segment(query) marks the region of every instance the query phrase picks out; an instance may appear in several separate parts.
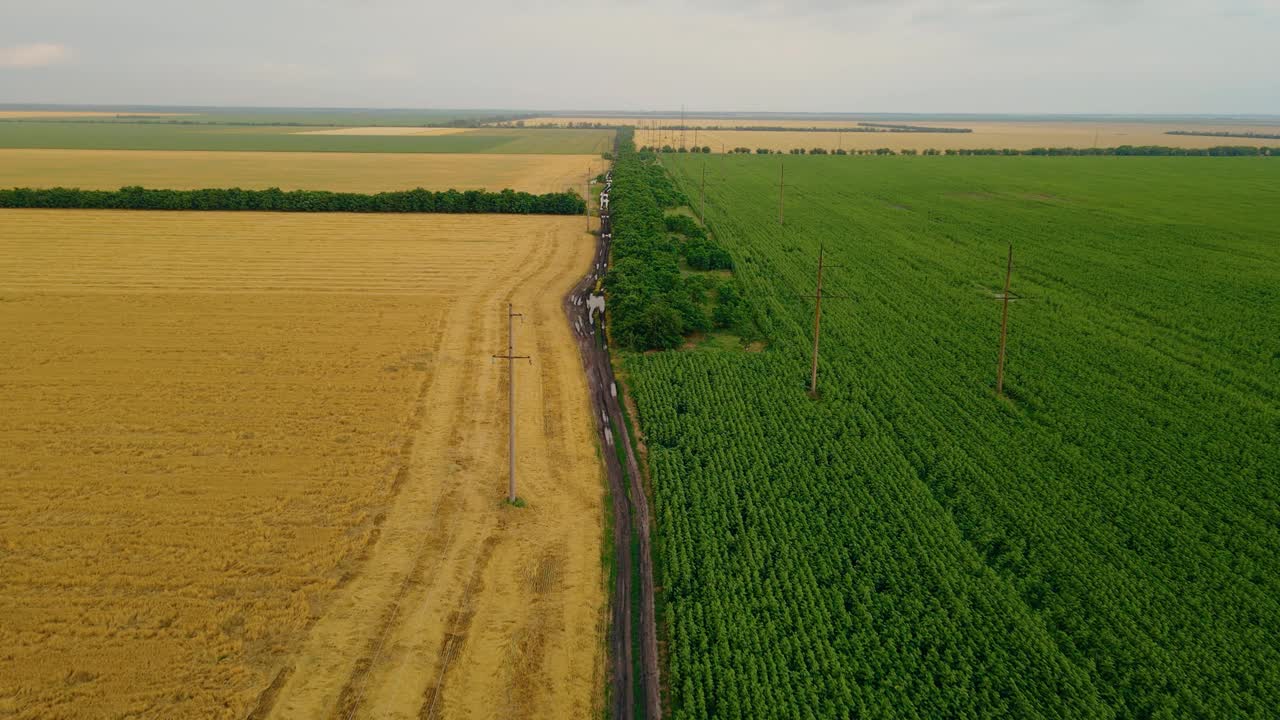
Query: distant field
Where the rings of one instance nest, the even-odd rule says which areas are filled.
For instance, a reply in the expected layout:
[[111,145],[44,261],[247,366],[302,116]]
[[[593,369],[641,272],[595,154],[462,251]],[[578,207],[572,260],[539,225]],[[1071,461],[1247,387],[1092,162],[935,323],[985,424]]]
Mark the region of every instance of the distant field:
[[[708,130],[696,132],[697,144],[711,146],[713,152],[741,147],[787,150],[796,148],[851,149],[954,149],[1062,147],[1112,147],[1122,145],[1157,145],[1189,148],[1228,145],[1270,145],[1278,142],[1258,139],[1167,135],[1165,131],[1199,129],[1270,133],[1280,132],[1280,126],[1254,125],[1207,125],[1188,123],[993,122],[944,122],[921,121],[912,123],[927,126],[970,128],[974,132],[960,134],[773,131]],[[637,145],[681,145],[681,131],[653,131],[644,128],[636,130]],[[785,121],[746,121],[736,120],[727,125],[790,125]],[[683,132],[686,146],[695,143],[695,130]],[[837,125],[809,123],[817,127],[832,127]],[[675,125],[679,120],[663,122]]]
[[[597,717],[603,683],[602,485],[581,362],[560,305],[561,296],[589,266],[593,244],[578,218],[487,216],[312,216],[273,214],[2,210],[0,219],[0,597],[0,716],[30,718],[157,718],[343,717],[351,686],[369,685],[360,717],[426,717],[426,697],[440,717],[460,717],[481,706],[497,717]],[[507,394],[504,369],[488,356],[506,345],[506,302],[525,312],[519,340],[538,360],[521,371],[520,407],[523,510],[504,509]],[[397,651],[374,655],[380,638]]]
[[[115,118],[123,114],[135,114],[129,113],[98,111],[72,111],[50,110],[45,111],[37,110],[24,111],[6,110],[0,110],[0,120],[15,119],[59,119],[82,118]],[[148,112],[139,114],[144,114],[151,117],[177,117],[191,115],[187,113],[162,113]]]
[[0,148],[47,148],[70,149],[247,151],[407,153],[485,153],[586,154],[599,153],[611,147],[613,133],[609,130],[530,130],[485,128],[444,135],[418,136],[321,135],[300,133],[297,127],[262,127],[187,125],[156,123],[115,123],[12,121],[0,123]]
[[467,154],[385,154],[355,153],[62,150],[0,149],[0,187],[78,187],[86,189],[117,189],[128,184],[154,188],[189,189],[220,187],[303,189],[360,192],[403,190],[421,187],[431,190],[468,189],[502,190],[507,188],[534,193],[557,192],[572,188],[580,193],[589,167],[600,170],[604,161],[597,155]]
[[49,106],[0,103],[0,119],[4,119],[7,113],[19,118],[23,114],[46,117],[77,118],[114,121],[117,116],[123,116],[120,122],[126,122],[128,117],[146,116],[204,123],[264,123],[341,126],[379,125],[384,126],[421,126],[516,117],[520,111],[496,109],[389,109],[331,108],[253,108],[119,105]]

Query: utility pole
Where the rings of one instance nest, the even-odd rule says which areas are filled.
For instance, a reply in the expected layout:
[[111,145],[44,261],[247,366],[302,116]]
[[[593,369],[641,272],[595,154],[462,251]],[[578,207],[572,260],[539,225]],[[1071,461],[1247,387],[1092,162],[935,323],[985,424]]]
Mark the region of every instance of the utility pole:
[[585,208],[584,212],[586,220],[586,230],[589,234],[591,230],[590,213],[590,199],[591,195],[590,184],[590,167],[589,167],[586,180],[584,199]]
[[681,148],[686,148],[686,128],[687,130],[685,119],[685,105],[682,103],[681,112],[681,127],[680,144]]
[[516,411],[515,400],[516,396],[515,385],[516,378],[514,361],[518,359],[527,359],[531,360],[530,356],[519,356],[515,354],[513,322],[515,317],[524,318],[522,314],[514,313],[512,306],[509,302],[508,307],[508,351],[506,355],[494,355],[493,359],[507,359],[509,366],[509,474],[508,503],[516,503],[516,467],[515,463],[516,451]]
[[996,396],[1005,397],[1005,351],[1006,341],[1009,336],[1009,303],[1021,300],[1031,300],[1010,290],[1010,284],[1014,275],[1014,246],[1009,245],[1009,262],[1005,266],[1005,292],[1000,295],[992,295],[992,300],[1000,300],[1003,306],[1000,315],[1000,349],[997,353],[996,360]]
[[838,266],[825,266],[824,259],[824,246],[820,245],[817,272],[816,292],[814,296],[815,304],[813,343],[811,363],[811,374],[809,392],[811,396],[817,397],[817,388],[822,301],[824,297],[848,299],[847,295],[828,295],[823,292],[823,275],[825,267],[840,267]]
[[999,296],[1003,304],[998,356],[997,379],[997,395],[1003,398],[1003,390],[1004,368],[1006,353],[1006,342],[1008,313],[1010,298],[1010,289],[1013,258],[1012,244],[1009,245],[1007,268],[1003,294]]
[[698,144],[698,136],[699,128],[695,126],[695,130],[694,145],[695,148],[701,148]]
[[780,225],[784,225],[784,195],[785,161],[780,158],[780,171],[779,194],[779,221]]
[[817,275],[817,282],[815,298],[815,309],[811,371],[810,393],[816,397],[817,391],[817,380],[821,314],[823,266],[824,254],[822,246],[820,246]]
[[700,219],[705,226],[705,191],[706,169],[706,161],[705,157],[702,166],[700,193]]

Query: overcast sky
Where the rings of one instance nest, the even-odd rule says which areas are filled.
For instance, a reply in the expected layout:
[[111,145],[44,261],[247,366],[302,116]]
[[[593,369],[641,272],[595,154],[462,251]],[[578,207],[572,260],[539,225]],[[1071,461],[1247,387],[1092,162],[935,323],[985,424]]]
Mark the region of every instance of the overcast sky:
[[801,0],[787,3],[738,0],[471,1],[393,0],[38,0],[0,0],[0,102],[348,107],[578,109],[677,109],[772,111],[1280,114],[1280,0]]

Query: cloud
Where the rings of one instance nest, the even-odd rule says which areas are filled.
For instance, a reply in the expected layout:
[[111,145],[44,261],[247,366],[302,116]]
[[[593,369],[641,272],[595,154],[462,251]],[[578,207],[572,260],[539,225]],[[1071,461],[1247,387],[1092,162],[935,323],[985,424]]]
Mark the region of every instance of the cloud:
[[72,54],[71,50],[65,45],[53,43],[38,43],[12,46],[0,49],[0,67],[21,68],[43,67],[60,63],[69,59]]

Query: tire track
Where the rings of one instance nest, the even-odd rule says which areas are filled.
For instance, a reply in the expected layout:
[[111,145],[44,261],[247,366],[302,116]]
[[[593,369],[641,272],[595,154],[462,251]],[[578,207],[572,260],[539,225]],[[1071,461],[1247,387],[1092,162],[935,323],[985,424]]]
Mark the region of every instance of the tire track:
[[[460,577],[440,578],[404,601],[413,608],[399,619],[390,632],[390,651],[382,655],[378,662],[363,672],[370,678],[358,715],[370,717],[409,717],[438,716],[445,708],[444,694],[453,661],[466,649],[478,592],[483,588],[483,576],[499,542],[504,538],[505,524],[491,515],[486,503],[496,502],[495,485],[473,484],[462,507],[455,512],[457,523],[475,529],[465,532],[467,539],[458,539],[456,556],[448,565],[458,567],[470,557],[469,569]],[[498,460],[503,449],[499,434],[482,432],[482,426],[495,424],[494,416],[477,409],[499,407],[504,384],[483,357],[502,345],[502,324],[495,310],[512,297],[511,286],[519,287],[551,271],[557,260],[555,250],[562,242],[554,232],[551,238],[551,250],[536,242],[514,264],[523,269],[516,278],[496,276],[487,286],[470,314],[484,319],[473,323],[466,344],[474,361],[467,363],[446,417],[467,418],[466,425],[454,423],[448,441],[448,459],[465,470],[474,468],[483,477],[499,480]],[[453,594],[445,588],[463,588],[447,617],[443,615]],[[482,396],[468,395],[466,391],[479,388]],[[434,605],[428,599],[438,597]]]
[[[344,685],[336,717],[350,719],[356,717],[367,700],[364,714],[377,717],[383,714],[376,708],[402,697],[403,676],[425,640],[424,635],[429,629],[433,590],[445,591],[434,582],[451,549],[456,548],[460,559],[473,554],[472,548],[489,540],[479,541],[484,528],[478,527],[459,543],[459,527],[474,507],[475,497],[461,496],[447,514],[453,521],[429,574],[425,567],[425,545],[418,555],[412,572],[405,578],[405,589],[417,587],[396,600],[390,617],[383,627],[377,651],[355,668]],[[465,427],[453,422],[445,448],[431,448],[428,452],[442,451],[446,458],[426,457],[422,461],[446,460],[459,470],[452,474],[456,482],[447,490],[452,498],[465,489],[458,484],[463,472],[476,464],[476,457],[495,456],[498,450],[494,434],[476,432],[481,422],[479,415],[467,412],[471,406],[488,408],[498,400],[495,383],[479,383],[481,363],[484,351],[498,334],[498,329],[486,309],[495,304],[504,281],[501,277],[491,276],[490,282],[484,285],[483,298],[477,298],[456,316],[481,319],[469,323],[463,358],[453,359],[461,369],[461,378],[445,385],[452,393],[449,410],[442,417],[467,419]],[[483,387],[484,397],[468,396],[466,390]],[[531,250],[519,263],[522,267],[535,251]],[[399,610],[405,605],[411,608],[407,613]],[[433,517],[442,504],[436,502]],[[406,626],[412,629],[406,640]]]

